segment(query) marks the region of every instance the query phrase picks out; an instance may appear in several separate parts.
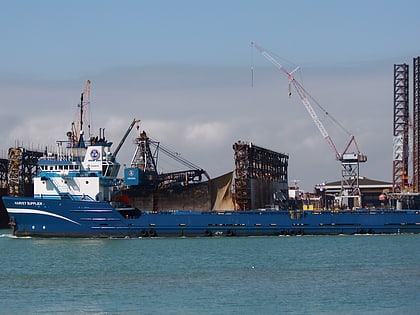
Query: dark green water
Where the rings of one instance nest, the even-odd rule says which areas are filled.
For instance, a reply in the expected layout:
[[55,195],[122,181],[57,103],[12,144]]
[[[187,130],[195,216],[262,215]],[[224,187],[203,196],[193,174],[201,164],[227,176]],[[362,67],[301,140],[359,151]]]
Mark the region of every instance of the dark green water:
[[2,230],[0,240],[0,260],[1,264],[0,287],[0,314],[253,314],[420,314],[420,235],[264,237],[230,238],[167,238],[145,239],[57,239],[13,238],[8,230]]

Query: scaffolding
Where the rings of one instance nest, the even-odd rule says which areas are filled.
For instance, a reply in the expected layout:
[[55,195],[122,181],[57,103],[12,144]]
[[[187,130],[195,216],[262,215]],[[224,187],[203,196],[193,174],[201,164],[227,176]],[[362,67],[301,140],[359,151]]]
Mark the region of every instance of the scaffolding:
[[394,64],[394,108],[393,141],[393,188],[394,192],[403,192],[408,186],[408,159],[409,137],[409,68],[408,64]]
[[279,153],[256,146],[250,143],[239,141],[233,145],[235,162],[234,197],[235,209],[240,210],[247,210],[262,207],[268,204],[275,204],[282,201],[284,202],[288,200],[288,177],[287,173],[288,161],[288,155]]
[[415,57],[417,58],[413,58],[413,156],[412,160],[413,164],[413,176],[412,180],[413,192],[418,193],[420,192],[420,143],[419,145],[420,137],[420,75],[420,57]]

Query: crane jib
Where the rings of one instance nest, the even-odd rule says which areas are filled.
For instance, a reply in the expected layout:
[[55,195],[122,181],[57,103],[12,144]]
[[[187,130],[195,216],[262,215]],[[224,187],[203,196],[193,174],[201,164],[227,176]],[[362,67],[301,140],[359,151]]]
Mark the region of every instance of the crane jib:
[[[286,74],[289,80],[289,84],[292,83],[294,88],[299,96],[306,109],[323,137],[325,139],[335,155],[337,159],[341,159],[342,155],[338,151],[332,139],[329,135],[327,131],[310,102],[308,96],[310,96],[301,85],[295,78],[292,73],[288,71],[275,59],[264,49],[255,42],[251,42],[251,45],[257,49],[261,54],[275,66],[280,70]],[[358,155],[364,157],[359,160],[364,161],[366,160],[365,156],[361,154],[355,139],[352,135],[352,138],[349,142],[345,149],[343,154],[345,154],[349,148],[352,143],[355,145]],[[340,124],[330,115],[315,101],[316,104],[336,123],[347,133],[351,134]]]

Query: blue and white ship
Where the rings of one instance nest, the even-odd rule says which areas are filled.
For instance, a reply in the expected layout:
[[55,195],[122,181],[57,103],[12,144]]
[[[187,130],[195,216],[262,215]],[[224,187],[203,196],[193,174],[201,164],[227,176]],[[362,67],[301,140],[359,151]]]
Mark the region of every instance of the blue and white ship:
[[[67,133],[67,140],[57,141],[57,153],[46,153],[38,161],[38,170],[33,180],[34,190],[34,197],[22,197],[4,196],[3,200],[9,216],[14,235],[20,237],[26,236],[39,237],[114,237],[219,236],[307,235],[368,234],[420,233],[420,210],[369,209],[365,208],[349,210],[307,210],[272,207],[252,210],[215,210],[201,211],[172,209],[155,211],[148,209],[140,209],[126,202],[120,202],[114,197],[123,187],[123,180],[118,178],[120,165],[115,158],[120,146],[113,153],[111,149],[112,143],[106,140],[104,132],[97,137],[84,138],[82,119],[78,127]],[[81,117],[83,117],[83,93],[80,106]],[[138,120],[134,119],[129,131]]]

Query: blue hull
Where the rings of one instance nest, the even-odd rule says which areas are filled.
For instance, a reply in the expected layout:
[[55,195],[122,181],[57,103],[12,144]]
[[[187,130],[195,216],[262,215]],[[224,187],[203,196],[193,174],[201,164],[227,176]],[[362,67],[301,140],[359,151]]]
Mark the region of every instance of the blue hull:
[[14,197],[3,197],[3,201],[7,209],[16,236],[59,237],[134,237],[175,236],[252,236],[275,235],[319,235],[420,233],[420,210],[372,210],[364,209],[353,211],[346,210],[340,211],[264,210],[210,212],[182,211],[165,211],[157,213],[147,212],[130,212],[126,210],[116,209],[106,202],[65,200],[54,200]]

